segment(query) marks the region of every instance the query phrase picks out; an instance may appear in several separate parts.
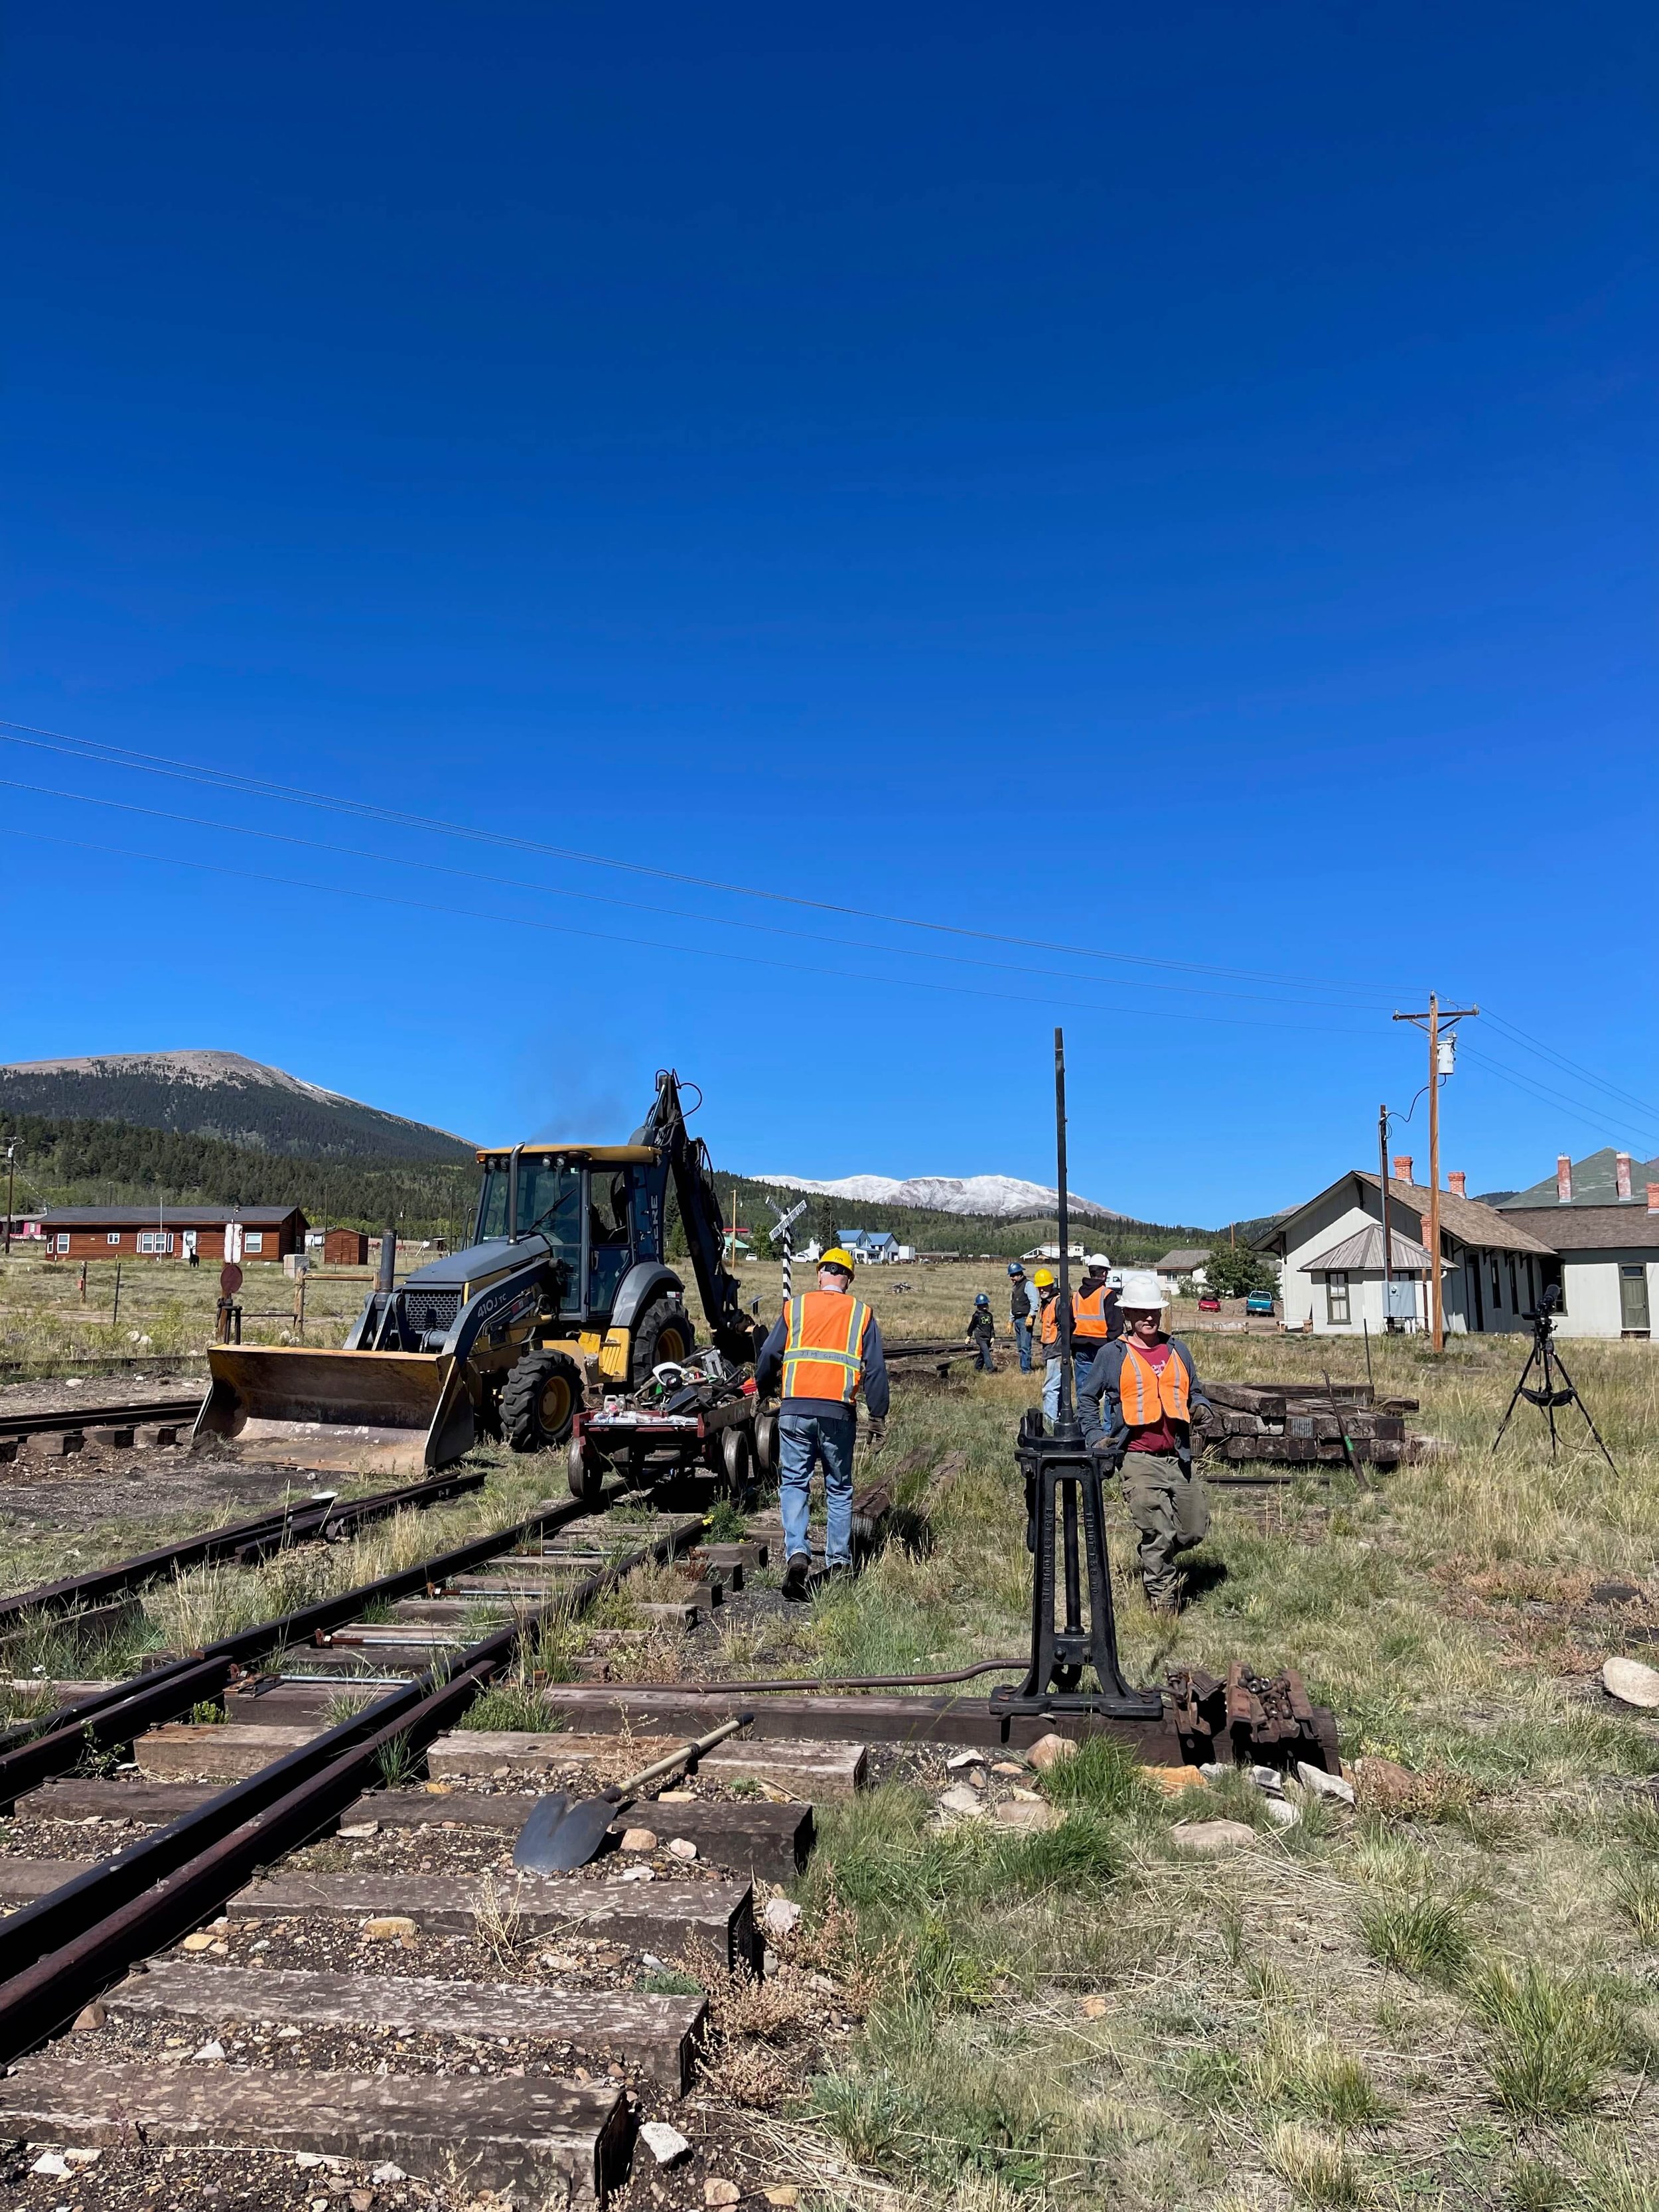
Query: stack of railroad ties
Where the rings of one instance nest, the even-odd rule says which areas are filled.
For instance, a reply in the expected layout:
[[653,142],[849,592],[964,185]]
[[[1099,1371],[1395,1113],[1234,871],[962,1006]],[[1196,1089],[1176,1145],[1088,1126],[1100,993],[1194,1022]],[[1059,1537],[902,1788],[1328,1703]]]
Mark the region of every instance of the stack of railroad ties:
[[1212,1454],[1231,1462],[1345,1462],[1351,1459],[1389,1468],[1413,1455],[1416,1441],[1407,1435],[1404,1416],[1418,1409],[1418,1400],[1396,1396],[1378,1400],[1370,1384],[1206,1382],[1204,1389],[1214,1411],[1204,1438]]

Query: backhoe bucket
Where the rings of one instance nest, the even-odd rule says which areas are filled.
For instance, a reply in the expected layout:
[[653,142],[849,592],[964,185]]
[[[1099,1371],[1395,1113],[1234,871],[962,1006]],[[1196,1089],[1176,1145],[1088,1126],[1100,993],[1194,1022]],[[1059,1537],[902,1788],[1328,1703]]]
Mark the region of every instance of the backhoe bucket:
[[241,1460],[336,1474],[418,1476],[460,1458],[475,1440],[473,1410],[460,1368],[446,1354],[217,1345],[210,1348],[210,1385],[192,1431],[192,1445],[209,1439],[229,1445]]

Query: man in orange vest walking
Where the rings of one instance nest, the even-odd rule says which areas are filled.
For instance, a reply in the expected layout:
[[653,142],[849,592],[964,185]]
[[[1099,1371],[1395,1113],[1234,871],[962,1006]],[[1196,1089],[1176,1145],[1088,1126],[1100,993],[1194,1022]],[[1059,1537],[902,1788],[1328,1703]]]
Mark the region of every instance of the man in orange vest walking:
[[1186,1345],[1162,1333],[1162,1296],[1156,1274],[1135,1270],[1125,1276],[1121,1300],[1127,1334],[1103,1347],[1079,1381],[1079,1408],[1089,1448],[1119,1474],[1128,1512],[1138,1533],[1139,1561],[1146,1595],[1154,1613],[1172,1614],[1178,1610],[1180,1580],[1174,1564],[1180,1553],[1201,1542],[1208,1528],[1207,1501],[1192,1457],[1194,1415],[1210,1412]]
[[1088,1255],[1083,1283],[1073,1299],[1073,1355],[1079,1386],[1089,1365],[1108,1342],[1121,1338],[1125,1328],[1118,1289],[1109,1283],[1109,1260],[1103,1252]]
[[811,1480],[816,1462],[823,1464],[827,1502],[826,1569],[851,1567],[852,1475],[858,1395],[861,1388],[873,1423],[884,1420],[889,1407],[889,1382],[879,1330],[871,1309],[851,1296],[854,1261],[844,1249],[833,1246],[818,1261],[817,1289],[791,1299],[762,1347],[756,1364],[756,1386],[764,1395],[781,1380],[780,1418],[781,1505],[787,1565],[781,1592],[790,1600],[805,1598],[811,1565],[808,1529]]

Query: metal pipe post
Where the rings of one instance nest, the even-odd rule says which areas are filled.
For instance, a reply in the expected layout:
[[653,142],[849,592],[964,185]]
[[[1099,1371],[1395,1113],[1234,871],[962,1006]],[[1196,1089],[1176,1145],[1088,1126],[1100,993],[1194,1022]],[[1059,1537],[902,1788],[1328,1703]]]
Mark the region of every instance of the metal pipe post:
[[1069,1279],[1069,1226],[1066,1177],[1067,1172],[1066,1090],[1063,1030],[1057,1025],[1054,1031],[1058,1229],[1060,1252],[1058,1324],[1061,1374],[1059,1410],[1054,1435],[1073,1437],[1079,1433],[1074,1408],[1072,1348],[1072,1307]]

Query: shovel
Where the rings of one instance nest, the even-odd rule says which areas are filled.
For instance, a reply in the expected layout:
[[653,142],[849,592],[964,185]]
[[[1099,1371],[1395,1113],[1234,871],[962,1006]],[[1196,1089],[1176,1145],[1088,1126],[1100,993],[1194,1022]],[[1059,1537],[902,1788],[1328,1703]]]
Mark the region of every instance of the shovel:
[[614,1820],[646,1785],[665,1778],[687,1760],[702,1755],[750,1723],[755,1716],[751,1711],[726,1722],[702,1736],[686,1742],[638,1773],[593,1796],[573,1802],[566,1792],[554,1792],[539,1798],[527,1816],[514,1847],[513,1863],[519,1869],[539,1873],[573,1871],[588,1863],[598,1853]]

